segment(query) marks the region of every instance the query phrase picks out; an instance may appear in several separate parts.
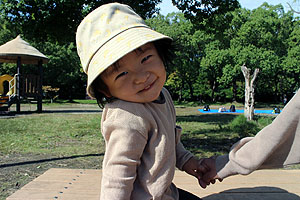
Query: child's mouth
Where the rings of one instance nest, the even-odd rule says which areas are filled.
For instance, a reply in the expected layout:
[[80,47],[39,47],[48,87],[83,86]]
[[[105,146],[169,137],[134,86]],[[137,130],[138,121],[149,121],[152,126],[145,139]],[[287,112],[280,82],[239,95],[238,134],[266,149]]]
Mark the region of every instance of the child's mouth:
[[144,88],[141,92],[147,91],[148,90],[154,85],[155,81],[154,82]]
[[145,88],[143,89],[146,90],[147,90],[152,86],[150,85]]

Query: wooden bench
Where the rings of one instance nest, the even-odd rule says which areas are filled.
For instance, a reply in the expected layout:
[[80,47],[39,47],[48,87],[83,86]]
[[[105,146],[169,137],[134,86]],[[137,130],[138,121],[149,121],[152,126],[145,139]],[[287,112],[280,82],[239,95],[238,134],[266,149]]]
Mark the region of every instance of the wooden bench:
[[[179,171],[176,171],[173,183],[179,187],[195,194],[205,200],[300,200],[300,170],[259,170],[247,176],[243,176],[239,175],[230,177],[226,179],[221,183],[217,183],[208,187],[207,189],[202,189],[198,184],[197,180],[183,172]],[[7,198],[7,200],[53,200],[57,199],[70,200],[99,200],[100,192],[101,174],[101,170],[87,169],[65,169],[51,168],[43,174],[35,179]]]

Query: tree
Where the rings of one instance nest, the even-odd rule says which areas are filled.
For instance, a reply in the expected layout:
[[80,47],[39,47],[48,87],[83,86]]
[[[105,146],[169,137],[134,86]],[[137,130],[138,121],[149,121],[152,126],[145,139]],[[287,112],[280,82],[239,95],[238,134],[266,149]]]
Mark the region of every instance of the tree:
[[[281,80],[286,76],[281,64],[281,58],[286,57],[288,46],[287,40],[291,32],[293,24],[293,19],[291,13],[284,13],[283,7],[281,5],[271,6],[265,3],[261,6],[248,13],[245,9],[238,9],[230,13],[234,16],[228,30],[224,30],[230,35],[230,57],[232,57],[231,62],[224,66],[223,71],[223,75],[221,79],[222,83],[232,85],[235,89],[237,83],[242,80],[241,74],[239,72],[241,65],[245,64],[252,67],[252,70],[257,67],[261,69],[260,78],[257,83],[257,93],[256,98],[262,101],[279,100],[278,97],[282,91],[283,84]],[[233,97],[237,97],[238,89],[234,91]]]
[[[0,15],[0,46],[11,40],[15,38],[17,34],[16,30],[14,30],[8,20],[7,20]],[[0,75],[6,74],[13,75],[16,73],[16,64],[10,63],[0,63]]]
[[286,54],[287,45],[286,40],[289,36],[292,29],[291,24],[292,26],[293,17],[291,12],[285,13],[282,5],[272,6],[264,2],[259,8],[253,10],[250,14],[247,21],[241,26],[233,43],[238,43],[239,45],[246,46],[251,44],[259,48],[265,48],[263,49],[273,50],[278,56],[282,56]]
[[8,20],[7,20],[0,15],[0,45],[1,45],[15,38],[16,32],[16,30],[14,30]]
[[201,25],[199,24],[205,21],[203,20],[207,20],[205,23],[210,24],[214,23],[215,18],[214,17],[218,15],[223,15],[229,11],[232,11],[241,6],[237,0],[227,0],[223,1],[215,0],[204,0],[200,1],[194,0],[172,0],[172,2],[177,8],[183,12],[186,18],[191,20],[193,24]]
[[[36,41],[43,41],[58,42],[62,44],[75,41],[75,35],[77,27],[84,17],[91,11],[103,4],[112,2],[109,0],[36,0],[35,1],[29,0],[2,0],[0,3],[1,16],[7,19],[16,27],[20,26],[22,32],[18,34],[23,34],[25,38],[31,38]],[[118,2],[127,4],[133,7],[133,9],[143,17],[146,18],[150,17],[158,11],[157,4],[161,2],[161,0],[152,0],[148,1],[140,0],[139,1],[133,0],[124,0]]]
[[288,40],[288,51],[287,55],[283,60],[282,64],[285,77],[282,81],[282,93],[287,95],[292,96],[294,91],[296,91],[300,86],[300,22],[298,21],[294,24],[294,28]]
[[221,45],[219,41],[216,40],[206,45],[205,52],[205,56],[201,61],[201,66],[202,72],[201,77],[205,77],[208,81],[210,88],[211,93],[210,95],[211,99],[215,102],[216,98],[215,94],[218,90],[220,83],[220,79],[222,76],[222,68],[228,64],[229,64],[229,55],[227,50],[223,49],[220,48]]
[[291,3],[287,2],[288,5],[292,12],[297,13],[295,14],[300,14],[299,7],[299,1],[297,0],[293,0]]
[[259,70],[260,69],[256,68],[252,76],[251,75],[250,73],[252,71],[249,69],[244,65],[241,68],[241,69],[245,78],[245,99],[244,114],[248,121],[253,120],[254,112],[254,108],[255,98],[254,100],[255,89],[254,82],[259,72]]
[[44,86],[50,86],[54,88],[60,88],[59,93],[59,97],[65,99],[69,99],[71,102],[75,97],[80,98],[85,98],[86,94],[85,90],[86,84],[86,76],[80,66],[80,61],[76,52],[76,48],[74,43],[63,45],[56,43],[44,42],[46,43],[37,43],[34,45],[45,53],[49,59],[49,63],[46,65],[44,65]]
[[223,45],[227,45],[226,38],[223,31],[227,29],[229,24],[232,20],[232,15],[228,15],[229,11],[233,11],[238,8],[240,8],[240,4],[239,4],[238,0],[204,0],[200,1],[194,0],[172,0],[173,3],[177,8],[183,12],[185,17],[191,21],[193,25],[196,30],[202,30],[206,32],[214,35],[215,39],[220,40]]
[[[206,44],[210,39],[211,36],[200,30],[196,31],[195,30],[191,21],[186,19],[182,13],[173,13],[166,16],[166,17],[159,15],[156,17],[147,20],[148,24],[157,31],[172,37],[177,46],[175,53],[176,55],[173,59],[173,65],[168,68],[168,73],[172,76],[170,81],[166,81],[172,93],[179,97],[179,100],[185,99],[189,99],[196,100],[196,92],[195,88],[199,86],[198,78],[200,71],[200,64],[201,60],[204,55],[204,49]],[[180,80],[180,90],[178,90],[178,81],[175,84],[174,80]]]
[[[86,77],[81,68],[80,62],[75,45],[75,36],[77,27],[83,18],[91,11],[103,4],[112,2],[108,0],[46,0],[2,0],[0,3],[0,41],[6,42],[14,38],[21,33],[22,38],[38,49],[50,59],[49,63],[44,66],[44,85],[48,85],[59,89],[60,98],[68,98],[71,100],[75,97],[80,98],[85,97],[85,91]],[[144,18],[148,18],[158,11],[157,5],[162,0],[155,0],[145,1],[124,0],[118,2],[124,3],[129,5]],[[10,72],[15,73],[14,66],[5,64],[1,68],[1,72],[7,73]],[[26,66],[25,70],[31,68]]]

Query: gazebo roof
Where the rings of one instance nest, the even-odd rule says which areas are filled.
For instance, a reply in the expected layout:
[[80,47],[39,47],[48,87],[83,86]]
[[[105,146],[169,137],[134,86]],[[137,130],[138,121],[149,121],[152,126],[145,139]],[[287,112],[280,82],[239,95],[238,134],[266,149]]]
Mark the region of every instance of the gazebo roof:
[[0,46],[0,63],[17,63],[17,60],[19,56],[21,59],[21,64],[38,64],[38,63],[41,59],[43,63],[47,63],[49,59],[35,48],[25,41],[19,35],[14,39]]

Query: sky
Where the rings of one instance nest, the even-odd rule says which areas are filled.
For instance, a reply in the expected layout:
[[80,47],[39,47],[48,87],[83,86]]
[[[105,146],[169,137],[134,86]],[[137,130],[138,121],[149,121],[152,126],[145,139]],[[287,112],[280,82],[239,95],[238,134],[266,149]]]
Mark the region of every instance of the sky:
[[[266,2],[271,5],[276,5],[281,4],[284,6],[285,12],[289,10],[288,4],[286,3],[290,3],[293,7],[293,0],[240,0],[239,2],[243,8],[249,9],[251,10],[256,8],[263,4],[265,2]],[[161,4],[160,3],[161,13],[162,15],[166,15],[171,12],[178,12],[179,10],[172,4],[172,0],[163,0]],[[297,4],[299,4],[298,2]]]

